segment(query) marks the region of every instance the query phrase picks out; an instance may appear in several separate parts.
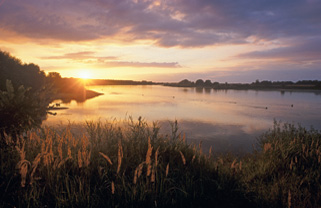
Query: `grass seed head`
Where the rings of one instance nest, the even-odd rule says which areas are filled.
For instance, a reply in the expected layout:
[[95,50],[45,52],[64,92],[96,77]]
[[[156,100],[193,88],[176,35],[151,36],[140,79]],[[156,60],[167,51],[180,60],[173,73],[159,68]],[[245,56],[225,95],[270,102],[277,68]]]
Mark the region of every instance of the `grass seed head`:
[[138,172],[137,177],[139,178],[141,176],[144,163],[145,162],[141,163],[138,167]]
[[115,192],[115,186],[114,181],[112,181],[111,186],[111,191],[113,195]]
[[26,182],[26,178],[28,170],[28,165],[27,163],[23,163],[20,169],[21,179],[21,187],[25,187]]
[[105,158],[105,159],[111,166],[113,164],[111,160],[108,156],[101,152],[99,152],[100,155]]
[[182,160],[183,164],[186,165],[186,160],[183,153],[180,151],[178,152],[180,153]]
[[159,147],[158,147],[155,153],[155,167],[157,167],[158,163],[158,159]]
[[212,154],[212,146],[210,146],[209,153],[208,159],[209,158],[211,158]]
[[151,160],[151,156],[153,147],[151,145],[150,140],[150,136],[148,139],[148,149],[146,155],[145,163],[148,164],[150,164]]
[[122,147],[121,140],[119,140],[118,147],[118,162],[117,171],[117,175],[120,171],[121,166],[123,155],[123,151]]
[[19,172],[21,176],[21,187],[25,187],[27,174],[28,170],[28,166],[30,166],[30,162],[26,160],[23,160],[19,161],[16,168],[19,169]]
[[166,171],[165,175],[167,178],[169,171],[169,162],[166,167]]
[[195,161],[196,155],[194,154],[192,158],[192,161],[191,161],[193,164],[194,159]]
[[291,159],[290,165],[289,169],[290,168],[291,171],[293,167],[293,159]]
[[231,167],[231,169],[234,169],[236,166],[236,159],[232,162]]
[[84,166],[87,167],[89,166],[90,162],[91,154],[91,150],[89,151],[84,151],[83,154]]
[[133,183],[136,184],[137,182],[137,181],[138,167],[136,167],[134,174]]
[[155,174],[156,176],[155,171],[156,168],[155,167],[152,169],[151,180],[152,183],[155,182]]
[[66,158],[61,161],[60,162],[57,167],[58,169],[62,167],[61,166],[65,164],[69,159],[72,159],[68,157]]
[[72,158],[71,151],[71,149],[69,145],[68,146],[68,151],[67,149],[68,154],[67,152],[69,158]]
[[272,147],[271,143],[265,143],[263,149],[264,147],[264,152],[265,152],[269,151]]
[[152,167],[150,163],[148,164],[147,165],[147,177],[150,176],[151,172],[151,169]]

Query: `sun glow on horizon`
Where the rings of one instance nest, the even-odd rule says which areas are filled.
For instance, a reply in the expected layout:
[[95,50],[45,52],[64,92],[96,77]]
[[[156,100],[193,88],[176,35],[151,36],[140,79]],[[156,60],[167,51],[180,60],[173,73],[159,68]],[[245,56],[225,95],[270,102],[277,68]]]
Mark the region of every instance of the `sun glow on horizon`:
[[82,79],[90,79],[92,75],[88,70],[80,70],[77,74],[78,77]]

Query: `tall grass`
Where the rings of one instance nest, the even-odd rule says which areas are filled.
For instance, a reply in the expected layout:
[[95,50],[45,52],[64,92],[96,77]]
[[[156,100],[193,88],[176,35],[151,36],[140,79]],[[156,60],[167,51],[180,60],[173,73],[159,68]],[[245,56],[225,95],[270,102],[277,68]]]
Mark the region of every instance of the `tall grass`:
[[217,177],[218,171],[215,162],[200,154],[200,150],[187,144],[184,137],[177,135],[176,125],[170,135],[158,135],[159,128],[155,122],[151,128],[140,118],[136,123],[130,118],[126,126],[120,127],[115,123],[86,122],[82,135],[78,130],[72,130],[72,126],[67,126],[63,129],[46,128],[29,132],[24,136],[19,137],[15,144],[8,135],[4,138],[7,145],[3,150],[1,156],[1,175],[2,179],[1,190],[2,194],[1,206],[34,207],[90,207],[111,206],[129,207],[146,206],[153,207],[176,206],[205,206],[215,200],[215,193],[219,191]]
[[177,122],[172,123],[172,130],[166,135],[159,134],[159,127],[156,122],[150,127],[143,119],[139,118],[137,122],[129,118],[126,124],[121,126],[115,122],[99,122],[88,121],[82,126],[68,125],[58,129],[48,127],[18,136],[16,141],[12,141],[10,136],[2,137],[4,144],[1,148],[0,162],[1,180],[0,187],[1,195],[0,206],[5,207],[141,207],[284,207],[313,207],[320,206],[320,132],[313,130],[308,131],[303,128],[287,124],[283,128],[278,124],[271,130],[263,135],[259,143],[261,149],[247,156],[240,158],[231,155],[214,156],[202,153],[201,145],[187,144],[184,136],[178,133],[178,127]]
[[261,136],[259,143],[260,151],[254,152],[251,156],[244,160],[244,168],[241,177],[242,183],[245,184],[246,188],[249,193],[254,193],[258,195],[257,200],[264,200],[270,202],[269,206],[284,207],[321,207],[321,136],[320,132],[314,129],[307,130],[301,126],[296,126],[292,124],[281,124],[276,122],[273,128]]

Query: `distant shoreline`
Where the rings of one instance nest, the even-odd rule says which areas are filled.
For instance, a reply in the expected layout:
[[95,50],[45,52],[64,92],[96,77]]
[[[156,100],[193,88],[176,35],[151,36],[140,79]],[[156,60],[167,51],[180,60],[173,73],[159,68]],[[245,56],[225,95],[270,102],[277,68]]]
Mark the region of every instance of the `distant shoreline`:
[[274,82],[270,81],[262,81],[256,80],[256,82],[248,83],[245,84],[241,83],[230,83],[224,82],[226,83],[213,82],[209,80],[204,81],[201,79],[199,79],[195,82],[185,79],[179,82],[166,83],[164,82],[141,81],[125,80],[111,80],[89,79],[87,85],[87,86],[91,86],[116,85],[159,85],[173,87],[190,87],[211,89],[218,90],[268,90],[289,92],[294,91],[298,91],[296,92],[302,91],[307,92],[305,91],[320,92],[321,90],[321,81],[315,80],[304,80],[295,82],[287,81],[278,81]]
[[[310,92],[314,93],[321,94],[321,81],[299,81],[300,82],[307,82],[307,84],[300,84],[288,82],[270,82],[266,81],[253,83],[249,84],[243,84],[235,83],[237,84],[221,83],[215,82],[210,84],[206,83],[196,83],[186,80],[176,83],[175,82],[171,83],[156,82],[146,81],[118,80],[89,80],[89,84],[85,86],[113,86],[117,85],[121,86],[126,85],[133,85],[131,86],[140,85],[157,85],[169,87],[190,88],[206,89],[221,90],[246,90],[265,91],[269,91],[290,92]],[[99,92],[97,96],[93,91],[90,93],[94,93],[94,97],[99,96]],[[309,83],[314,82],[314,84]]]
[[245,91],[249,90],[258,91],[271,91],[288,92],[303,92],[320,93],[321,95],[321,89],[307,89],[301,88],[303,89],[293,88],[285,88],[287,89],[279,88],[223,88],[205,87],[189,87],[177,86],[161,85],[163,86],[170,87],[187,88],[192,88],[205,89],[222,90],[234,90]]
[[[167,87],[187,88],[209,89],[218,90],[245,90],[262,91],[266,91],[293,92],[309,92],[320,93],[321,95],[321,89],[311,89],[301,88],[303,89],[295,88],[285,88],[287,89],[279,88],[237,88],[223,88],[205,87],[186,86],[175,86],[163,84],[158,84],[154,83],[156,84],[148,84],[151,85],[155,85]],[[120,84],[110,84],[112,85],[107,84],[105,85],[88,85],[91,86],[144,86],[147,84],[128,84],[124,85]],[[100,94],[98,93],[99,95],[103,95],[103,93]],[[95,97],[97,96],[92,96]]]

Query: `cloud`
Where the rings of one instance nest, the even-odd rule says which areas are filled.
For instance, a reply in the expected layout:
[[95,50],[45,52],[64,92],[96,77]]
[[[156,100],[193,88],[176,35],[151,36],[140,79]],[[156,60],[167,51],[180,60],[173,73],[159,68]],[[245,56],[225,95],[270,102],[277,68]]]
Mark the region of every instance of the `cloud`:
[[95,56],[95,52],[89,51],[82,51],[84,52],[68,53],[67,53],[61,56],[56,56],[40,57],[43,59],[63,59],[80,60],[93,59],[101,61],[110,60],[115,60],[119,58],[114,56],[99,57]]
[[257,59],[278,59],[287,60],[293,62],[320,62],[321,58],[321,38],[313,38],[297,43],[293,43],[289,46],[276,48],[262,51],[254,51],[237,55],[236,57],[238,58]]
[[219,44],[236,44],[246,43],[248,37],[255,37],[262,40],[270,40],[284,38],[294,38],[300,41],[302,37],[320,36],[321,32],[321,5],[319,0],[312,1],[296,0],[287,1],[271,0],[258,1],[238,0],[193,0],[187,1],[183,0],[169,1],[145,0],[108,0],[104,1],[98,0],[87,1],[83,0],[74,0],[56,1],[44,0],[40,2],[36,0],[5,1],[0,8],[0,28],[4,28],[31,39],[50,39],[66,41],[84,41],[102,39],[125,41],[150,40],[156,45],[164,47],[200,47]]
[[127,67],[144,68],[181,68],[181,66],[176,62],[139,62],[135,62],[117,61],[109,61],[104,63],[104,66],[111,67]]
[[253,82],[258,79],[262,81],[263,80],[278,81],[288,81],[311,80],[321,80],[321,75],[318,76],[320,69],[316,68],[309,69],[299,68],[294,69],[292,68],[283,68],[273,69],[266,67],[262,68],[264,69],[258,70],[233,71],[225,72],[221,72],[218,76],[218,72],[214,72],[210,73],[213,78],[222,82],[238,82],[249,83]]
[[[260,65],[255,66],[258,68],[243,66],[232,68],[228,70],[220,69],[222,70],[215,70],[206,72],[201,75],[215,81],[223,82],[240,83],[238,82],[245,83],[249,83],[253,82],[258,79],[260,80],[283,81],[288,81],[311,80],[320,80],[321,78],[320,69],[317,64],[309,67],[299,66],[294,66],[292,65],[288,66],[281,64],[275,63],[270,64]],[[194,73],[191,77],[195,77],[196,78],[200,76]]]
[[100,57],[95,55],[95,52],[91,51],[81,51],[83,52],[67,53],[60,56],[55,56],[41,57],[41,59],[68,59],[76,61],[80,61],[93,64],[97,64],[102,67],[126,67],[145,68],[181,68],[181,66],[176,62],[141,62],[119,61],[111,61],[119,59],[119,57],[113,56]]

